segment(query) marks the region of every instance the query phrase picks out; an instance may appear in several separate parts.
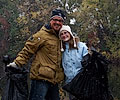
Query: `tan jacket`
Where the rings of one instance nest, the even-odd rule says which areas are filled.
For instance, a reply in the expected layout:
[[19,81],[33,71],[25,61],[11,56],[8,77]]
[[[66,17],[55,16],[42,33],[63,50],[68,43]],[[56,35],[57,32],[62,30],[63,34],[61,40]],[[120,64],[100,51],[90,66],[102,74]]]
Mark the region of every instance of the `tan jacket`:
[[30,57],[34,54],[35,56],[33,60],[30,72],[30,78],[33,79],[40,80],[38,79],[43,79],[53,83],[57,83],[63,80],[64,79],[64,75],[63,70],[61,67],[61,59],[60,44],[60,40],[56,36],[54,30],[49,30],[47,29],[43,26],[39,32],[38,32],[28,39],[24,47],[18,54],[15,60],[13,61],[19,66],[21,66],[27,63]]

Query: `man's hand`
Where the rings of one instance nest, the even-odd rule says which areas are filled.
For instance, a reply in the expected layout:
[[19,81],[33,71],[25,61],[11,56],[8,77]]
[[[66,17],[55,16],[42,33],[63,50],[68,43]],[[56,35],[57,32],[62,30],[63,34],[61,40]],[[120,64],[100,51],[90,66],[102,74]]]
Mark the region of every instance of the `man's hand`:
[[18,66],[14,63],[16,62],[13,62],[9,64],[8,63],[7,67],[12,67],[16,68]]

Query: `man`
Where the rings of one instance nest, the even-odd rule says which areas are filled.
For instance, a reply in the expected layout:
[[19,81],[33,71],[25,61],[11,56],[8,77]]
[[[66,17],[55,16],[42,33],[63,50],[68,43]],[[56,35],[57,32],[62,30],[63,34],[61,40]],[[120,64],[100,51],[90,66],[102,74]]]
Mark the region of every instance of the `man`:
[[64,79],[64,75],[63,70],[60,65],[61,61],[60,42],[60,41],[58,38],[59,31],[61,28],[65,19],[66,19],[65,15],[63,11],[59,9],[56,9],[52,11],[52,16],[51,16],[49,24],[46,25],[41,28],[40,31],[39,31],[27,40],[24,47],[18,54],[14,62],[10,63],[8,66],[16,67],[18,66],[20,67],[27,63],[31,56],[34,55],[34,58],[31,67],[30,71],[31,85],[30,95],[29,100],[60,100],[59,97],[59,92],[58,83]]

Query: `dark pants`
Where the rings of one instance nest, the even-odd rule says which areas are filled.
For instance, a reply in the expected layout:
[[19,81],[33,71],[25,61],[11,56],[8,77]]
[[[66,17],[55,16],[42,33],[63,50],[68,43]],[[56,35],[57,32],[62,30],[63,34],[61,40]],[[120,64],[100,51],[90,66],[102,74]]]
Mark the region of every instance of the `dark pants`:
[[69,99],[72,100],[80,100],[78,99],[74,96],[71,94],[69,94]]
[[31,87],[29,100],[60,100],[59,95],[59,89],[57,84],[55,84],[55,85],[47,81],[41,80],[32,80],[31,83]]

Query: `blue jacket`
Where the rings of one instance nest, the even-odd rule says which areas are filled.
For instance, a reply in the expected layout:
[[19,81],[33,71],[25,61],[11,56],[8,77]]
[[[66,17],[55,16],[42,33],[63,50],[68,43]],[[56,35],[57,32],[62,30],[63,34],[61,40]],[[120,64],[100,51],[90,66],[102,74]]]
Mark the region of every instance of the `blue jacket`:
[[62,55],[62,65],[64,69],[64,72],[66,76],[66,83],[70,82],[80,71],[81,67],[82,69],[81,61],[84,55],[85,56],[87,53],[88,55],[88,49],[85,43],[81,42],[77,42],[79,43],[76,45],[78,45],[78,49],[71,49],[70,51],[69,46],[69,44],[67,43],[65,44],[66,48]]

